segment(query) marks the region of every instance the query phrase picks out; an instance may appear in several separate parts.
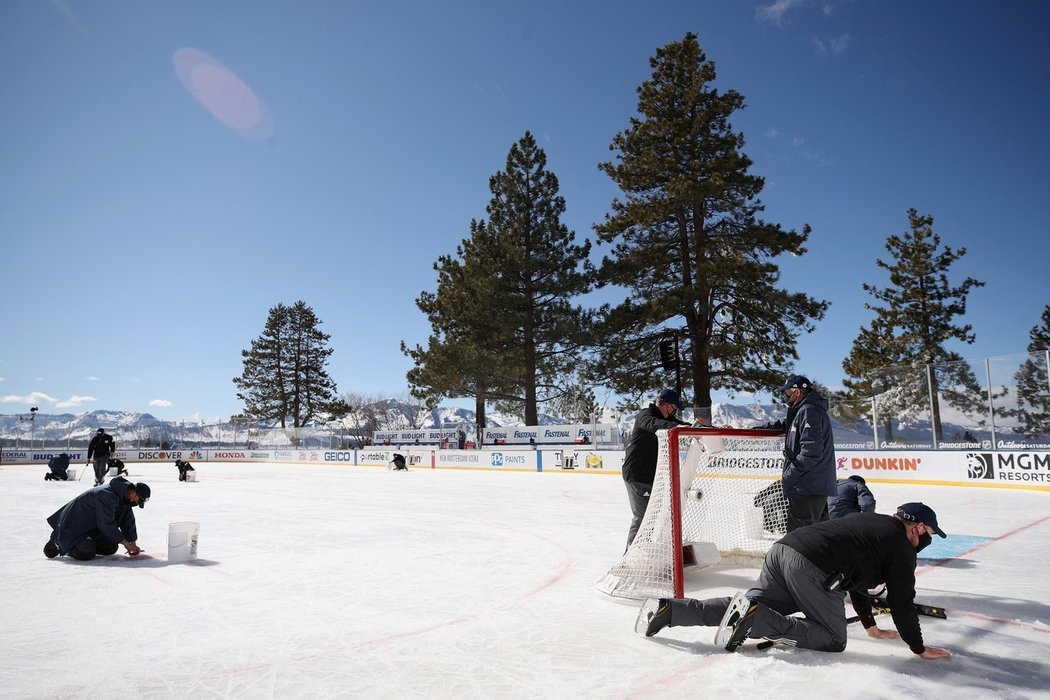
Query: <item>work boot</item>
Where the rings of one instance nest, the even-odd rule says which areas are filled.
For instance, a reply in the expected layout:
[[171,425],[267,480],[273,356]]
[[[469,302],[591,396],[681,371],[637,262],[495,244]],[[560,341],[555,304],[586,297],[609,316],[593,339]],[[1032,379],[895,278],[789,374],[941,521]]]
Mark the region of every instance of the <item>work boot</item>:
[[50,559],[57,557],[59,554],[59,550],[55,538],[54,532],[53,532],[47,544],[44,545],[43,551],[46,557]]

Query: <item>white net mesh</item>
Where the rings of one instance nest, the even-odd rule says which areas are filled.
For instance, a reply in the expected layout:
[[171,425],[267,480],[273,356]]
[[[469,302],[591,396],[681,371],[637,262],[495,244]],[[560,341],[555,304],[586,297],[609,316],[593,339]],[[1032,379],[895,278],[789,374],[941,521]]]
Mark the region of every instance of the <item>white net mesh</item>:
[[[787,503],[779,484],[783,462],[783,437],[781,433],[767,430],[679,429],[658,432],[659,455],[654,483],[647,509],[634,541],[621,560],[596,582],[596,589],[614,598],[630,601],[653,597],[676,597],[682,594],[683,568],[682,545],[711,542],[724,557],[761,557],[786,530]],[[672,450],[672,438],[678,445]]]

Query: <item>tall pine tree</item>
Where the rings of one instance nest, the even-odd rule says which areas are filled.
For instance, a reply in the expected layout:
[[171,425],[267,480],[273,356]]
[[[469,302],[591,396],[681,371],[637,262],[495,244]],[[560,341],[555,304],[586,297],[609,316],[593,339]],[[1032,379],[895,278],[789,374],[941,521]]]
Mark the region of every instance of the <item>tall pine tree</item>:
[[494,242],[485,221],[471,220],[469,237],[461,242],[454,255],[443,255],[433,264],[438,276],[436,292],[423,291],[415,302],[426,315],[432,329],[426,348],[401,343],[401,350],[415,365],[406,373],[411,393],[418,398],[432,402],[445,398],[474,398],[477,438],[486,424],[486,401],[495,397],[491,393],[500,384],[503,368],[491,359],[509,349],[492,302],[498,293],[498,279],[491,266]]
[[303,426],[331,408],[335,400],[336,388],[326,369],[327,360],[333,351],[328,345],[330,336],[319,329],[321,322],[313,310],[301,300],[289,307],[281,303],[270,309],[262,334],[251,343],[251,349],[242,351],[243,375],[232,380],[238,389],[237,398],[245,401],[244,418],[270,422],[283,428]]
[[571,300],[590,291],[593,269],[589,262],[590,242],[576,243],[574,234],[560,220],[566,209],[557,178],[546,166],[546,155],[528,131],[509,151],[504,169],[490,177],[491,199],[487,207],[488,219],[471,223],[471,237],[459,245],[456,257],[443,256],[434,267],[439,273],[437,293],[424,292],[416,302],[431,322],[433,332],[426,348],[402,349],[416,364],[408,376],[414,395],[460,396],[472,387],[479,405],[487,398],[515,411],[530,425],[538,424],[539,404],[557,400],[566,390],[564,378],[574,372],[579,356],[589,342],[590,314]]
[[765,180],[748,172],[753,162],[743,153],[744,137],[731,129],[730,117],[745,105],[743,97],[734,90],[717,90],[715,64],[707,59],[693,33],[658,50],[650,61],[653,76],[639,87],[638,113],[627,130],[615,136],[610,147],[616,158],[599,166],[620,188],[624,198],[612,201],[612,213],[595,227],[600,241],[614,246],[599,269],[602,284],[629,289],[629,298],[615,307],[604,306],[598,375],[618,393],[634,397],[669,382],[657,372],[655,335],[684,326],[681,348],[684,358],[684,383],[693,390],[693,404],[709,421],[712,389],[751,391],[774,388],[783,378],[783,370],[795,360],[797,335],[811,331],[828,307],[827,302],[779,288],[780,272],[772,259],[784,254],[803,255],[810,228],[799,233],[757,218],[764,208],[759,199]]
[[941,237],[933,231],[933,217],[908,209],[909,230],[902,235],[890,235],[885,246],[893,261],[876,260],[876,265],[889,273],[889,285],[885,287],[864,283],[862,288],[876,299],[875,303],[867,302],[864,307],[875,312],[872,328],[879,330],[875,334],[863,328],[843,366],[849,378],[845,383],[854,392],[871,391],[883,400],[883,405],[905,421],[930,409],[935,443],[943,439],[940,412],[941,397],[960,410],[977,413],[988,396],[979,386],[972,370],[959,353],[948,349],[945,344],[953,340],[973,344],[975,337],[969,324],[957,324],[956,319],[965,315],[968,296],[973,288],[983,287],[984,283],[968,277],[955,287],[949,282],[948,273],[952,265],[967,253],[965,248],[941,247]]
[[1044,308],[1041,318],[1041,325],[1034,326],[1029,333],[1030,340],[1027,349],[1031,356],[1022,363],[1015,375],[1017,386],[1017,408],[1006,413],[1019,420],[1019,425],[1015,426],[1015,431],[1030,439],[1050,436],[1050,384],[1048,380],[1050,341],[1050,304]]

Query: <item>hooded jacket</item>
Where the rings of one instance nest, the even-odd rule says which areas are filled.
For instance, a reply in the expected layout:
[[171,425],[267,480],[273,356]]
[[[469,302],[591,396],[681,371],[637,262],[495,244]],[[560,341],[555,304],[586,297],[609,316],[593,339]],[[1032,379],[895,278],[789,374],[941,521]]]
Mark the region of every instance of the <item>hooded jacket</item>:
[[782,479],[784,494],[788,498],[800,496],[834,496],[836,492],[836,467],[832,427],[827,411],[828,401],[814,390],[808,392],[799,403],[789,409],[785,442],[783,475]]
[[840,518],[853,513],[862,512],[874,512],[876,505],[875,497],[865,483],[852,478],[838,480],[836,486],[837,491],[836,495],[828,498],[828,513],[829,519]]
[[124,501],[125,490],[134,485],[122,477],[114,477],[106,485],[96,487],[82,493],[49,517],[47,521],[56,534],[55,538],[61,554],[66,554],[88,536],[98,534],[116,544],[124,540],[131,542],[137,541],[137,532],[133,507]]
[[648,407],[640,411],[637,415],[634,426],[627,442],[622,470],[623,479],[628,482],[633,482],[651,486],[654,480],[656,465],[658,458],[658,439],[656,434],[658,430],[674,428],[688,423],[673,418],[665,419],[656,404],[650,403]]
[[48,466],[51,472],[63,474],[67,472],[70,463],[70,459],[67,453],[63,453],[51,458],[48,463]]

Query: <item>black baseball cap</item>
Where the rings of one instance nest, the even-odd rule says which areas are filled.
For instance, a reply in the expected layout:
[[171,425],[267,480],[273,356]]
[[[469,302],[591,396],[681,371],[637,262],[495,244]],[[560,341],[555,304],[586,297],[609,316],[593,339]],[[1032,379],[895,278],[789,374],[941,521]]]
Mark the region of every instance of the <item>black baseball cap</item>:
[[896,513],[897,516],[906,522],[920,522],[924,524],[941,537],[946,539],[947,535],[938,526],[936,514],[930,507],[920,502],[911,502],[900,505]]
[[666,403],[673,404],[680,412],[682,409],[681,400],[679,395],[675,390],[667,388],[661,391],[657,398],[662,403]]
[[151,489],[146,483],[138,482],[133,487],[138,495],[139,497],[138,507],[143,508],[147,500],[148,501],[151,495]]
[[779,392],[784,392],[791,388],[799,388],[807,391],[812,388],[812,384],[809,379],[802,375],[792,374],[787,377],[784,385],[780,387]]

